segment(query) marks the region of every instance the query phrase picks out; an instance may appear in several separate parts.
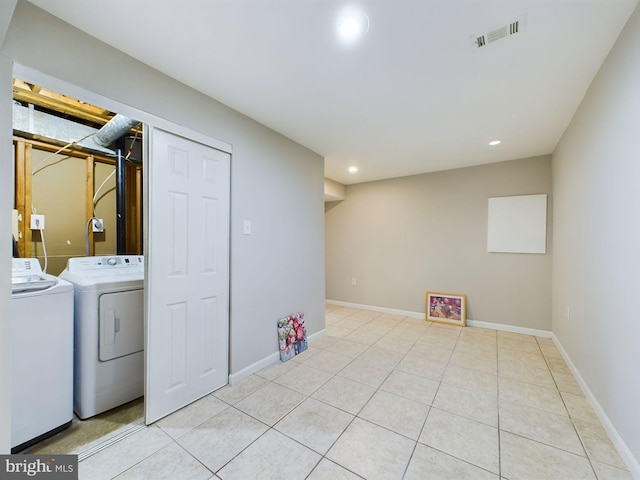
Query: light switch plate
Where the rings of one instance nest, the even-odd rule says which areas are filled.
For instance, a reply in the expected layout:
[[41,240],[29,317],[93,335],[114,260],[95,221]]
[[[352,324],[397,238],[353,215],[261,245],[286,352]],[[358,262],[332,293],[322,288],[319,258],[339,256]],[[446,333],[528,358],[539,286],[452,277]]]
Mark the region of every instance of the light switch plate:
[[18,240],[20,236],[19,223],[19,214],[18,210],[14,209],[12,211],[12,232],[15,239]]

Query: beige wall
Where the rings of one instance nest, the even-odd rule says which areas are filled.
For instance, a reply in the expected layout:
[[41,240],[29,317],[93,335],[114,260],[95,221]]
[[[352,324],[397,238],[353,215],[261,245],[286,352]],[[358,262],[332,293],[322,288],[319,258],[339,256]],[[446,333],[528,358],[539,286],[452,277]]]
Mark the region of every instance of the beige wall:
[[[283,316],[300,311],[304,312],[309,335],[324,329],[323,157],[249,118],[137,61],[22,0],[17,5],[0,52],[9,61],[3,64],[0,88],[10,93],[11,84],[5,68],[13,61],[56,79],[153,116],[161,118],[233,146],[231,182],[231,340],[230,357],[231,373],[235,374],[277,354],[278,349],[275,322]],[[0,116],[0,129],[11,131],[11,113]],[[244,219],[252,221],[253,235],[243,235]],[[0,208],[10,220],[11,203],[5,200]],[[0,178],[3,188],[10,188],[11,180],[9,176]],[[10,152],[0,162],[11,162]],[[10,100],[4,95],[7,107],[9,111]]]
[[[326,285],[327,299],[415,312],[424,312],[426,290],[467,294],[468,319],[535,329],[551,330],[550,307],[551,243],[545,255],[487,253],[487,206],[489,197],[513,195],[551,193],[551,165],[549,155],[519,160],[347,186],[345,201],[327,204],[325,211],[326,249]],[[549,198],[549,226],[553,201]],[[355,276],[357,285],[350,284]]]
[[[116,188],[115,174],[108,178],[115,170],[115,166],[96,162],[94,172],[94,192],[105,182],[96,199],[95,208],[95,217],[103,220],[104,228],[103,232],[94,234],[94,241],[95,255],[113,255],[117,253],[117,227],[116,204]],[[86,222],[82,227],[84,232]],[[83,244],[83,253],[84,251],[84,242]]]
[[[84,158],[69,157],[62,154],[53,155],[49,152],[33,148],[31,161],[34,168],[44,164],[48,166],[38,169],[32,179],[32,202],[38,213],[45,215],[45,242],[48,260],[47,272],[57,276],[65,269],[68,258],[85,255],[86,201],[86,162]],[[104,232],[94,234],[95,255],[116,255],[116,217],[115,176],[111,176],[100,191],[95,210],[97,218],[103,218],[105,227]],[[114,166],[96,162],[94,176],[96,190],[114,170]],[[44,266],[43,250],[40,233],[28,231],[33,242],[30,256],[37,257]]]
[[640,377],[638,370],[640,363],[640,301],[638,276],[640,267],[640,12],[637,8],[594,80],[553,155],[554,204],[554,246],[553,285],[553,330],[597,401],[626,445],[631,456],[636,478],[640,478]]
[[339,183],[335,181],[325,178],[324,181],[324,194],[325,202],[330,201],[334,201],[343,200],[345,195],[345,185]]

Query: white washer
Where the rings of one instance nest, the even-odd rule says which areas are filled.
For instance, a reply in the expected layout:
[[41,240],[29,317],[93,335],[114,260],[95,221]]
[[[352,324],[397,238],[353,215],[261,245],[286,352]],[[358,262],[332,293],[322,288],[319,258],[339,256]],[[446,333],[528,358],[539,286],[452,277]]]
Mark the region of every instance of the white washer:
[[71,284],[53,276],[44,274],[37,259],[13,258],[12,263],[12,367],[11,394],[12,406],[11,453],[22,450],[45,438],[65,429],[70,425],[73,417],[73,288]]
[[80,419],[85,419],[111,409],[142,396],[144,391],[144,312],[143,308],[144,268],[144,257],[137,255],[122,255],[118,256],[70,258],[60,277],[74,285],[74,410]]

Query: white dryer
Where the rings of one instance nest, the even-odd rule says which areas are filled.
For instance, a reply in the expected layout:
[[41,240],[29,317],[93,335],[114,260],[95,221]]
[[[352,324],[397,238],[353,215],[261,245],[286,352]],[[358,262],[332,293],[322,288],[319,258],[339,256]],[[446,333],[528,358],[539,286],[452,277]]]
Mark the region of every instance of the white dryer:
[[73,416],[73,288],[70,283],[43,273],[37,259],[13,258],[12,263],[12,301],[11,306],[12,336],[11,422],[11,454],[19,451],[66,428],[71,424]]
[[85,419],[116,407],[142,396],[144,389],[144,257],[137,255],[122,255],[118,256],[70,258],[60,277],[74,284],[74,410],[80,419]]

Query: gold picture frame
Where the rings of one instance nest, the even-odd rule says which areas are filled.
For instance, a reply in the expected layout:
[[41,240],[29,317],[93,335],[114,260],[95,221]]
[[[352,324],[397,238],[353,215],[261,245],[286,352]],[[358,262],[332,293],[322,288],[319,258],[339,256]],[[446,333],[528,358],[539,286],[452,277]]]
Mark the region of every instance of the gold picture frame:
[[466,295],[460,294],[445,293],[439,292],[426,292],[426,320],[429,321],[443,323],[460,326],[466,326]]

